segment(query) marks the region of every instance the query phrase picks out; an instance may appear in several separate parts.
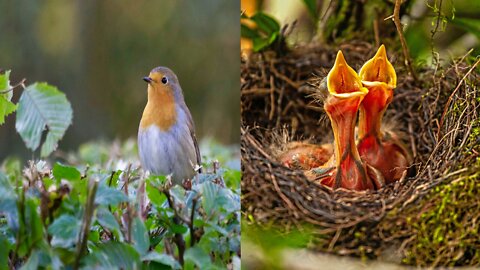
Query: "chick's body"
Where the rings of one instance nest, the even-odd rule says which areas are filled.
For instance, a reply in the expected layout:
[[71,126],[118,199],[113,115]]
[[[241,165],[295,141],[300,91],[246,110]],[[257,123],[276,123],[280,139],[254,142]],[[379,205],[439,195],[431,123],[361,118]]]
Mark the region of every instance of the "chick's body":
[[148,101],[143,113],[138,132],[138,146],[141,163],[145,169],[156,175],[172,175],[172,179],[174,183],[179,184],[185,179],[192,179],[195,174],[195,166],[201,164],[201,160],[197,142],[194,131],[194,126],[192,117],[185,103],[180,85],[176,76],[170,69],[163,67],[157,67],[151,71],[148,77],[143,78],[148,82]]

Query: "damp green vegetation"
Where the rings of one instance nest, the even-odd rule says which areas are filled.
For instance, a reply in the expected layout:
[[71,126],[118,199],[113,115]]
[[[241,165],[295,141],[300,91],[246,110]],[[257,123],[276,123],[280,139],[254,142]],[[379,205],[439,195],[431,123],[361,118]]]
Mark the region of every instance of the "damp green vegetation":
[[478,223],[480,216],[480,203],[478,199],[480,195],[480,161],[477,161],[476,165],[471,168],[470,174],[458,178],[449,183],[438,186],[431,190],[429,194],[414,207],[408,210],[405,217],[406,223],[405,229],[411,232],[412,241],[408,245],[402,263],[420,266],[431,266],[440,265],[447,266],[470,265],[478,265],[480,261],[480,227]]

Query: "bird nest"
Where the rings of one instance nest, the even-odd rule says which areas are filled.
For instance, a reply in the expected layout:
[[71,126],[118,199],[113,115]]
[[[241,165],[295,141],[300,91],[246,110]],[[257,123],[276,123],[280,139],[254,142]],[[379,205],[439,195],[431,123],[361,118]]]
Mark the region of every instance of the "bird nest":
[[397,72],[398,78],[393,100],[384,117],[385,125],[400,133],[413,154],[413,173],[390,185],[373,191],[332,190],[307,179],[302,172],[287,168],[279,163],[276,157],[288,141],[308,140],[314,143],[333,142],[329,121],[316,94],[321,81],[333,64],[337,51],[341,49],[352,67],[358,70],[364,62],[372,57],[376,50],[372,45],[361,42],[350,42],[333,48],[312,44],[298,47],[282,54],[271,51],[256,53],[242,59],[241,67],[242,163],[242,213],[249,221],[285,231],[300,230],[312,235],[311,249],[337,254],[386,259],[415,265],[480,265],[480,248],[478,223],[480,219],[479,179],[480,109],[479,74],[475,64],[467,63],[467,57],[457,60],[449,68],[440,66],[417,68],[420,78],[416,80],[405,71],[401,51],[389,50],[389,57]]

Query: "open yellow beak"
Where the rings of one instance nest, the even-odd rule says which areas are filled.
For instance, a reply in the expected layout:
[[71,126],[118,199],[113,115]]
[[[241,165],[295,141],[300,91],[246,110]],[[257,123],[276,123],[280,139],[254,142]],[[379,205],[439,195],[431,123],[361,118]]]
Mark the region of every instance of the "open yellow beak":
[[335,169],[332,173],[332,176],[322,179],[321,183],[334,188],[341,187],[356,190],[373,189],[373,185],[367,175],[365,166],[361,160],[355,144],[355,139],[354,132],[358,110],[363,98],[368,94],[368,89],[362,86],[362,82],[356,72],[347,64],[341,51],[338,51],[335,63],[327,77],[327,84],[329,95],[323,106],[330,119],[335,141],[334,153],[335,159]]
[[396,87],[397,78],[396,73],[393,66],[390,62],[387,57],[385,46],[382,44],[379,48],[377,52],[374,57],[365,63],[360,70],[359,74],[360,78],[365,86],[372,86],[380,84],[385,84],[388,88],[392,89]]
[[337,97],[342,98],[358,95],[358,94],[363,95],[369,92],[368,90],[362,86],[362,83],[358,75],[353,68],[348,65],[341,51],[338,51],[334,65],[330,71],[327,76],[327,85],[329,93]]

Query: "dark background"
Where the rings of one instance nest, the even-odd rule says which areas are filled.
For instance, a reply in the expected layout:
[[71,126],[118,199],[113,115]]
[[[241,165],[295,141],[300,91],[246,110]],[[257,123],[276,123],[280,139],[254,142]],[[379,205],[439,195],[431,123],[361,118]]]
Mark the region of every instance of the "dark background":
[[[197,137],[202,138],[212,137],[223,144],[239,144],[239,86],[239,1],[212,0],[208,1],[167,0],[163,1],[117,1],[113,0],[99,1],[69,1],[59,0],[39,1],[17,0],[0,2],[0,68],[6,70],[11,69],[11,85],[26,77],[28,84],[38,81],[44,81],[56,86],[67,95],[74,112],[73,124],[59,144],[59,149],[66,151],[76,150],[81,143],[99,139],[108,140],[136,137],[138,125],[147,98],[146,85],[141,79],[155,66],[167,66],[176,72],[184,91],[185,98],[196,124]],[[23,157],[32,157],[31,151],[27,150],[14,128],[15,114],[8,116],[4,125],[0,126],[0,160],[12,154]],[[17,88],[13,100],[18,101],[21,90]]]

